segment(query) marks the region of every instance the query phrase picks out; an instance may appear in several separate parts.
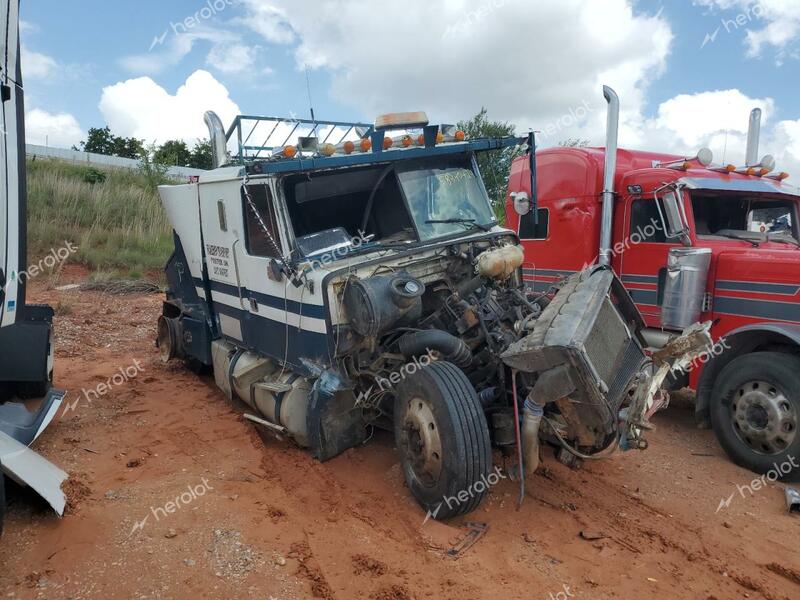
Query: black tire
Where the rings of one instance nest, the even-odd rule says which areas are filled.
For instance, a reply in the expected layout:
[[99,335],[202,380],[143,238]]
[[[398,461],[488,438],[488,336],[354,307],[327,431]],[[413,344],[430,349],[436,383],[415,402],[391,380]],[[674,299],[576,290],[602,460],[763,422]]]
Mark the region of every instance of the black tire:
[[779,478],[793,478],[800,474],[795,461],[800,460],[800,432],[797,427],[800,417],[800,358],[787,354],[771,352],[760,352],[743,355],[731,361],[718,375],[713,389],[710,413],[712,426],[718,441],[732,460],[738,465],[760,474],[775,472]]
[[[399,383],[394,406],[395,437],[405,478],[411,493],[422,507],[435,519],[442,520],[470,512],[478,507],[486,494],[492,466],[491,445],[488,425],[476,392],[465,374],[453,364],[446,362],[435,362],[418,370]],[[429,429],[433,440],[427,448],[419,429]]]

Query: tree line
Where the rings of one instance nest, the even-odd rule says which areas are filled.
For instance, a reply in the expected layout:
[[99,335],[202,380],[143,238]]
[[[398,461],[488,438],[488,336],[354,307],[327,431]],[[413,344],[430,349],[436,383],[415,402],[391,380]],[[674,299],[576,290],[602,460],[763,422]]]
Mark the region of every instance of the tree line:
[[206,139],[200,140],[191,148],[183,140],[171,140],[159,145],[145,145],[145,141],[130,137],[123,137],[114,135],[108,126],[101,128],[90,128],[85,141],[80,142],[79,147],[72,147],[76,150],[110,156],[142,160],[165,166],[180,166],[208,170],[212,169],[212,151],[210,141]]

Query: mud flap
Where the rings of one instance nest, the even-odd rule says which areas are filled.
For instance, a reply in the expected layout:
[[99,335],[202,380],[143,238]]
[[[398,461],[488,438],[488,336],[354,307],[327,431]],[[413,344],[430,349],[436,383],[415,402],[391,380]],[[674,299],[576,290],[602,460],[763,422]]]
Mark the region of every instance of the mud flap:
[[323,462],[331,459],[348,449],[364,442],[367,438],[365,425],[361,416],[361,412],[357,407],[352,388],[340,374],[331,370],[321,372],[312,389],[310,406],[307,419],[310,444],[314,457]]
[[68,474],[32,450],[27,446],[35,441],[54,418],[65,396],[64,392],[51,390],[37,411],[31,413],[22,403],[10,402],[0,405],[0,471],[20,485],[29,487],[46,500],[59,516],[63,515],[66,499],[61,487]]

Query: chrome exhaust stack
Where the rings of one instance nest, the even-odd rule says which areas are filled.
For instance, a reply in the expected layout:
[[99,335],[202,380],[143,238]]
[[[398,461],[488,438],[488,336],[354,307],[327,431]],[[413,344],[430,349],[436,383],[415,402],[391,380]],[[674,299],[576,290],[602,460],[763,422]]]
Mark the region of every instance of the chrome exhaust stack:
[[748,132],[745,163],[747,167],[758,166],[760,162],[758,157],[760,138],[761,120],[762,112],[760,108],[756,108],[751,111],[750,116]]
[[619,123],[619,99],[615,91],[607,86],[603,86],[603,94],[608,104],[607,123],[607,134],[605,154],[604,177],[604,187],[602,197],[602,214],[599,255],[598,261],[600,265],[610,265],[612,254],[611,248],[615,191],[615,186],[614,182],[617,160],[618,135]]
[[205,112],[204,120],[208,128],[212,150],[212,168],[216,169],[229,163],[230,157],[227,148],[227,142],[224,127],[221,120],[217,114],[212,111]]

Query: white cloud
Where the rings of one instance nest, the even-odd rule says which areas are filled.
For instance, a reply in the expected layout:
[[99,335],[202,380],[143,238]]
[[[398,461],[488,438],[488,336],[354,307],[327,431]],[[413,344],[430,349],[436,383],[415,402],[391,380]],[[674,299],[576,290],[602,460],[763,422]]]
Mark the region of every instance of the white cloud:
[[223,73],[230,74],[239,74],[248,72],[252,72],[255,68],[259,51],[258,46],[249,46],[237,43],[231,44],[218,44],[213,47],[207,57],[207,62],[210,66]]
[[[259,2],[245,1],[249,13],[247,17],[234,19],[232,23],[247,27],[259,34],[271,43],[282,44],[287,44],[295,41],[295,35],[286,12],[275,4],[265,4],[263,1]],[[317,10],[325,10],[320,5]]]
[[800,3],[796,0],[695,0],[695,3],[720,11],[720,26],[719,35],[740,33],[745,36],[745,42],[749,56],[760,56],[765,46],[770,46],[776,50],[776,59],[780,64],[787,57],[797,57],[797,53],[792,51],[792,46],[797,44],[800,33]]
[[750,98],[737,89],[679,95],[660,104],[654,123],[655,127],[673,132],[678,139],[673,141],[692,148],[715,136],[729,134],[747,134],[749,120],[748,116],[751,110],[757,107],[762,109],[762,124],[766,125],[774,110],[774,101],[770,98]]
[[626,122],[639,123],[647,84],[664,70],[673,35],[666,20],[635,11],[630,0],[537,2],[526,0],[448,0],[440,2],[376,2],[372,0],[329,0],[323,4],[306,0],[243,0],[251,28],[270,41],[293,43],[298,67],[325,68],[332,74],[332,94],[336,100],[359,109],[366,119],[389,111],[426,109],[434,122],[449,122],[476,114],[483,105],[490,109],[490,118],[511,121],[522,130],[531,127],[542,128],[561,119],[572,108],[588,104],[594,108],[581,124],[563,128],[561,138],[602,131],[604,105],[600,86],[605,83],[615,87],[623,99]]
[[84,132],[77,120],[73,115],[66,113],[52,113],[39,109],[32,109],[26,113],[26,143],[58,147],[69,148],[79,143],[85,136]]
[[800,180],[800,121],[786,120],[774,123],[775,103],[772,98],[751,98],[736,89],[690,94],[681,94],[662,103],[658,108],[655,117],[643,121],[637,140],[621,138],[621,143],[632,149],[651,150],[693,157],[701,147],[710,147],[714,153],[716,163],[744,165],[746,142],[750,111],[757,107],[762,109],[762,131],[759,157],[769,153],[776,157],[779,169],[787,171]]
[[209,137],[203,118],[205,111],[215,110],[226,125],[241,111],[230,97],[228,90],[207,71],[199,70],[191,75],[175,94],[171,94],[148,77],[133,79],[104,88],[100,104],[100,110],[114,134],[161,143],[173,139],[183,139],[189,141]]
[[58,68],[58,62],[50,56],[30,50],[27,46],[22,45],[22,49],[21,62],[25,78],[42,79],[51,77]]
[[227,32],[205,28],[200,28],[187,32],[168,36],[163,46],[158,46],[148,52],[125,57],[120,60],[120,64],[129,71],[136,74],[152,75],[160,73],[169,68],[177,65],[191,52],[198,41],[209,41],[213,44],[229,43],[234,37]]

